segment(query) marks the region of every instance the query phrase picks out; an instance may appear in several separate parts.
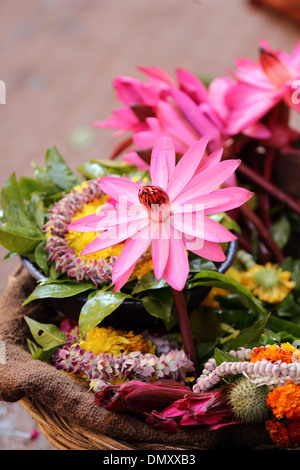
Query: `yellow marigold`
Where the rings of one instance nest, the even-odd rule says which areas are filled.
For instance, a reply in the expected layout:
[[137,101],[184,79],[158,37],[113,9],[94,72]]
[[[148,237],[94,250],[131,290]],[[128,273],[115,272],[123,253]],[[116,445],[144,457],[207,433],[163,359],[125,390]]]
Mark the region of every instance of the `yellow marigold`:
[[149,353],[155,353],[155,347],[151,341],[144,341],[142,334],[134,334],[132,331],[128,332],[121,330],[117,330],[112,327],[95,327],[88,332],[83,340],[79,342],[80,347],[85,349],[87,351],[92,351],[94,355],[98,355],[102,353],[108,354],[111,353],[118,356],[123,353],[129,353],[135,351],[139,351],[144,354]]
[[274,415],[277,419],[286,418],[290,420],[300,420],[300,386],[296,384],[291,380],[284,385],[275,388],[270,392],[268,394],[266,399],[267,401],[267,405],[271,408]]
[[258,298],[263,301],[273,304],[279,303],[285,298],[287,294],[295,288],[295,282],[290,280],[292,274],[288,271],[283,271],[282,268],[267,262],[266,266],[255,264],[247,271],[241,274],[240,282],[246,287]]
[[297,348],[293,347],[290,343],[286,342],[287,343],[281,343],[280,346],[281,348],[286,350],[287,351],[291,351],[294,357],[298,359],[300,359],[300,352]]
[[154,268],[152,258],[147,260],[143,261],[145,262],[139,263],[137,264],[134,270],[134,274],[137,279],[141,279],[142,277],[150,272],[152,272]]
[[251,357],[250,362],[255,362],[260,361],[264,359],[269,361],[273,363],[280,361],[284,362],[288,364],[293,362],[294,353],[293,348],[290,344],[290,348],[284,348],[277,346],[276,344],[264,347],[258,347],[253,349]]

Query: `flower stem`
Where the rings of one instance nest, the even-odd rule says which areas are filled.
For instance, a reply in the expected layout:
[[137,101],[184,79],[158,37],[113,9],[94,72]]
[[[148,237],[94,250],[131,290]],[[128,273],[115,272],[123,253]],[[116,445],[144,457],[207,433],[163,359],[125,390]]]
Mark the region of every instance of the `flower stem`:
[[117,145],[116,146],[112,152],[109,157],[109,159],[113,159],[112,160],[116,158],[133,143],[132,138],[131,136],[122,141]]
[[295,212],[300,215],[300,204],[286,193],[278,187],[267,180],[262,176],[257,173],[249,167],[244,163],[242,162],[237,169],[238,172],[246,178],[250,180],[255,184],[279,201],[284,204],[288,207]]
[[253,212],[251,208],[245,204],[239,208],[242,215],[247,219],[245,220],[251,221],[254,226],[261,237],[273,253],[278,263],[283,263],[284,257],[281,251],[278,247],[272,236],[270,234],[268,229],[257,215]]
[[[271,182],[272,180],[273,169],[274,161],[276,153],[274,148],[269,148],[267,151],[263,173],[264,180]],[[272,223],[269,213],[270,207],[271,207],[270,196],[267,192],[263,192],[260,196],[260,204],[262,213],[264,217],[265,222],[270,230]]]
[[196,351],[191,329],[189,318],[184,298],[182,291],[178,291],[172,288],[176,308],[177,310],[179,323],[184,345],[185,351],[187,355],[194,364],[195,372],[196,377],[198,377],[200,373]]

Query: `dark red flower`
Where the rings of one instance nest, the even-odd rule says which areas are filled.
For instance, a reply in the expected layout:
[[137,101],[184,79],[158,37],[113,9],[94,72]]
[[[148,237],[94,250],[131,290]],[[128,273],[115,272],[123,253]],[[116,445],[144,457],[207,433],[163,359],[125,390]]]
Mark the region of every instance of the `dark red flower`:
[[162,411],[175,401],[183,397],[190,392],[190,388],[175,381],[167,379],[165,380],[158,380],[154,383],[147,383],[139,381],[134,381],[126,382],[120,385],[107,385],[103,390],[96,393],[95,398],[96,403],[111,411],[120,412],[132,411],[138,413],[150,413],[154,410],[158,411]]
[[208,425],[212,429],[216,429],[223,426],[237,423],[233,418],[233,414],[227,401],[226,392],[222,389],[212,391],[203,393],[189,393],[184,397],[176,401],[161,412],[154,411],[149,414],[146,421],[153,426],[160,427],[170,432],[176,431],[183,427],[191,426]]

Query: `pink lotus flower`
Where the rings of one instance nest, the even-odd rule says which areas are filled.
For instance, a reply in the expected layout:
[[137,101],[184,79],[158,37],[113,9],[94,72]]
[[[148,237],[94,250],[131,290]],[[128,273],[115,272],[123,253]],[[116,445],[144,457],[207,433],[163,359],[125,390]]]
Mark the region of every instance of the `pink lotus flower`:
[[260,57],[258,63],[249,59],[238,59],[236,62],[237,70],[234,74],[237,80],[237,83],[226,96],[226,101],[230,110],[229,117],[229,124],[226,130],[232,135],[237,134],[246,128],[255,124],[281,102],[284,102],[288,107],[300,112],[300,101],[299,97],[300,83],[300,41],[290,56],[282,51],[276,51],[265,41],[261,41]]
[[223,226],[208,216],[238,207],[248,200],[253,194],[243,188],[233,187],[222,189],[216,189],[235,172],[241,160],[227,160],[220,162],[222,150],[217,151],[210,155],[204,155],[209,138],[204,138],[194,144],[175,166],[175,151],[172,139],[165,137],[159,139],[152,152],[150,167],[151,184],[144,185],[116,176],[103,177],[100,182],[101,189],[118,202],[117,206],[108,204],[106,209],[73,222],[69,227],[72,231],[95,231],[102,232],[83,250],[82,255],[87,255],[124,241],[124,246],[114,265],[112,280],[116,292],[128,281],[138,260],[151,245],[154,273],[157,279],[164,278],[170,286],[179,291],[183,289],[189,273],[188,250],[200,256],[213,261],[223,261],[226,257],[219,243],[235,240],[235,236]]
[[209,136],[209,148],[211,152],[224,145],[228,137],[226,130],[226,123],[222,118],[222,114],[226,105],[225,100],[219,113],[217,98],[222,91],[221,87],[216,88],[213,84],[207,89],[197,77],[185,69],[180,68],[176,69],[176,81],[165,71],[157,67],[138,67],[149,78],[147,83],[137,79],[125,76],[117,77],[113,83],[117,96],[124,106],[113,111],[106,121],[98,121],[93,124],[100,127],[116,129],[115,137],[127,131],[132,132],[132,139],[137,149],[152,149],[157,139],[163,136],[169,136],[173,139],[176,152],[182,155],[195,141],[204,136]]

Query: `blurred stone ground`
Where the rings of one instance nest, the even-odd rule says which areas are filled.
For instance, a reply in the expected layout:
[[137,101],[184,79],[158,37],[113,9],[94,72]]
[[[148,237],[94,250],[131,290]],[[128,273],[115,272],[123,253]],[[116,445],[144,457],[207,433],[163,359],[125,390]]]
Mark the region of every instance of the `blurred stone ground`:
[[[31,160],[35,160],[39,165],[43,165],[45,152],[48,147],[55,145],[74,171],[80,163],[91,158],[106,158],[114,146],[112,132],[91,128],[92,121],[99,119],[104,119],[118,104],[111,85],[112,79],[117,75],[141,76],[135,68],[139,65],[156,65],[164,68],[173,75],[176,68],[180,66],[204,77],[210,78],[223,74],[225,70],[234,68],[234,58],[247,57],[256,59],[259,41],[262,37],[276,47],[290,52],[299,38],[299,25],[278,14],[250,6],[246,0],[64,0],[27,0],[23,2],[16,0],[1,0],[0,33],[0,79],[6,83],[6,105],[0,105],[0,187],[14,170],[18,176],[32,176]],[[0,403],[0,450],[54,449],[41,434],[34,442],[18,433],[29,433],[36,427],[36,423],[19,404]],[[8,275],[17,264],[16,258],[0,262],[0,293],[4,291]],[[0,247],[0,258],[5,257],[6,251]]]
[[0,450],[55,450],[51,444],[47,440],[40,431],[35,421],[22,407],[19,403],[11,404],[0,402]]

